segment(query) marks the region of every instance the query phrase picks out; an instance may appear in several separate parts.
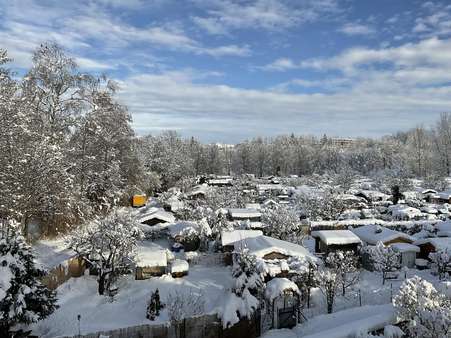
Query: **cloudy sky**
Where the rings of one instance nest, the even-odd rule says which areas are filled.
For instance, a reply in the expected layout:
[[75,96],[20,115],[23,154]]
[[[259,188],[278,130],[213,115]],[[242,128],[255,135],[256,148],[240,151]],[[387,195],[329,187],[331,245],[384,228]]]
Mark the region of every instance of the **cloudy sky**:
[[451,6],[450,1],[391,0],[100,0],[96,1],[0,0],[0,48],[6,48],[13,59],[13,66],[19,70],[30,66],[30,53],[42,41],[56,41],[73,55],[82,69],[96,73],[104,73],[120,82],[119,100],[127,105],[133,116],[135,129],[141,134],[156,133],[165,129],[177,130],[184,136],[194,135],[205,141],[234,142],[257,135],[270,136],[287,133],[342,136],[380,136],[420,124],[431,125],[441,112],[451,110]]

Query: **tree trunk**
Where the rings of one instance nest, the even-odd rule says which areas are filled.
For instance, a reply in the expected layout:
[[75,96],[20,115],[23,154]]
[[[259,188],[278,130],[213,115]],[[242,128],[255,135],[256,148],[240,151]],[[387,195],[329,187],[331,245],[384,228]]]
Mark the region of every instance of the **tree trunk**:
[[98,283],[98,291],[99,295],[104,295],[105,290],[106,278],[106,274],[101,273],[99,274]]
[[332,313],[333,309],[333,297],[330,295],[329,294],[327,301],[327,310],[328,314]]

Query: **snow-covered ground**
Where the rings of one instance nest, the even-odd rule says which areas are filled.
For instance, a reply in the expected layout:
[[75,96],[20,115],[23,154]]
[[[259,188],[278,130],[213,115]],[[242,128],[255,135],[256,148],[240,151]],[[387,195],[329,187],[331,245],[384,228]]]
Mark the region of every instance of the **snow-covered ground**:
[[96,276],[86,276],[79,278],[72,278],[58,289],[58,303],[60,307],[49,317],[33,326],[33,333],[43,337],[55,337],[65,335],[78,335],[78,328],[77,315],[81,314],[81,332],[86,333],[144,324],[159,323],[169,320],[165,309],[153,323],[146,318],[146,307],[151,292],[158,288],[163,302],[171,291],[177,290],[185,292],[203,293],[205,301],[205,313],[213,313],[218,311],[226,298],[230,296],[230,289],[232,281],[231,269],[223,266],[214,266],[208,267],[199,265],[190,267],[189,275],[182,278],[175,279],[168,275],[157,278],[153,278],[146,280],[134,280],[133,275],[122,278],[119,284],[120,290],[112,303],[108,297],[98,295]]
[[355,337],[356,333],[367,330],[380,329],[387,325],[393,324],[395,320],[395,314],[393,306],[389,304],[384,305],[378,305],[353,308],[330,314],[317,316],[303,324],[297,326],[291,330],[286,329],[276,330],[270,330],[261,337],[266,338],[295,338],[299,337],[310,338],[348,338]]

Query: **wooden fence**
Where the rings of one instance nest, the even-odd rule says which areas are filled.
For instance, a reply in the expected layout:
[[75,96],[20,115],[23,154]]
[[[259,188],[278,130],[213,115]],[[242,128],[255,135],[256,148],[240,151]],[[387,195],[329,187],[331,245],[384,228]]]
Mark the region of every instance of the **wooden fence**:
[[81,258],[77,257],[74,257],[69,259],[57,266],[50,270],[41,280],[42,283],[50,289],[54,290],[68,280],[73,277],[79,277],[83,275],[86,269],[85,261]]
[[259,336],[259,323],[253,320],[243,320],[231,327],[224,329],[221,320],[215,315],[203,315],[205,316],[194,317],[185,319],[175,324],[148,324],[112,330],[72,336],[67,336],[62,338],[101,338],[105,337],[112,338],[255,338]]

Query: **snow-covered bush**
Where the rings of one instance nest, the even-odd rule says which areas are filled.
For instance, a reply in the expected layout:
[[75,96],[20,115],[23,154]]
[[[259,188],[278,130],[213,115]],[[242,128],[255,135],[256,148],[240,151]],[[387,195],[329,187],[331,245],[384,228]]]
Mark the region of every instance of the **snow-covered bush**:
[[438,250],[440,251],[429,253],[429,257],[436,267],[440,279],[444,278],[447,272],[448,268],[450,268],[451,266],[451,254],[446,250]]
[[319,280],[318,267],[314,264],[310,262],[303,262],[297,266],[291,263],[290,268],[294,267],[297,272],[297,275],[293,277],[293,279],[299,287],[306,303],[308,309],[310,306],[311,289],[319,286]]
[[403,320],[408,321],[406,328],[410,337],[435,338],[445,338],[450,336],[451,332],[451,301],[437,291],[432,284],[424,280],[417,276],[406,280],[401,286],[399,292],[393,299],[393,303],[399,315]]
[[205,303],[204,297],[202,293],[196,293],[192,290],[186,291],[188,290],[177,291],[169,293],[166,299],[166,305],[170,321],[176,323],[185,318],[187,318],[200,315],[204,313]]
[[264,231],[266,235],[272,237],[277,238],[283,240],[293,240],[300,234],[301,230],[300,222],[298,214],[293,208],[279,205],[274,208],[265,208],[262,213],[262,221],[265,226]]
[[250,318],[258,308],[260,305],[260,297],[262,297],[264,291],[262,278],[258,271],[257,264],[255,257],[251,255],[244,248],[239,252],[235,253],[233,259],[233,268],[232,272],[234,279],[234,284],[232,287],[232,295],[227,300],[219,314],[222,320],[224,328],[235,325],[242,318]]
[[302,210],[303,214],[312,221],[331,220],[339,219],[338,218],[342,212],[346,210],[346,204],[344,200],[339,198],[337,194],[334,194],[330,192],[321,192],[309,194],[303,193],[298,195],[296,202],[300,210]]
[[56,302],[56,296],[55,292],[48,289],[41,284],[40,278],[46,273],[35,265],[31,247],[26,243],[24,238],[15,233],[11,233],[7,236],[0,238],[0,337],[13,337],[15,336],[11,331],[14,326],[18,324],[29,324],[45,318],[51,314],[57,307]]
[[164,304],[161,303],[160,298],[159,291],[157,288],[156,291],[151,293],[151,296],[147,304],[146,317],[147,318],[152,321],[157,317],[160,315],[160,310],[164,308]]
[[370,256],[371,261],[373,262],[374,268],[378,271],[382,272],[383,283],[384,285],[389,273],[399,270],[401,265],[400,260],[400,253],[389,246],[384,246],[383,242],[378,242],[376,246],[369,246],[362,249],[367,252]]
[[327,268],[322,269],[318,270],[318,276],[319,286],[326,299],[327,309],[327,313],[332,313],[337,289],[339,285],[340,281],[340,277],[336,272],[332,270]]
[[338,276],[342,291],[342,295],[345,296],[346,290],[356,284],[359,280],[358,259],[357,255],[352,251],[342,251],[338,250],[329,254],[326,259],[326,263],[328,267],[334,271]]
[[75,230],[68,239],[68,245],[83,258],[97,271],[98,277],[98,291],[101,296],[106,292],[111,295],[115,292],[114,285],[117,278],[124,270],[128,268],[133,259],[137,242],[143,235],[138,225],[135,221],[128,213],[116,210],[103,218],[99,218],[90,223]]

